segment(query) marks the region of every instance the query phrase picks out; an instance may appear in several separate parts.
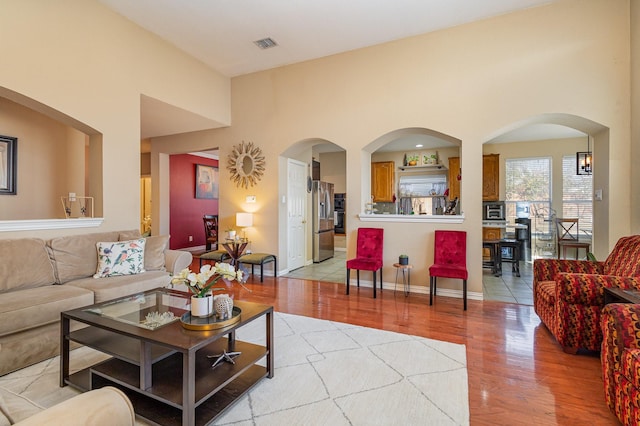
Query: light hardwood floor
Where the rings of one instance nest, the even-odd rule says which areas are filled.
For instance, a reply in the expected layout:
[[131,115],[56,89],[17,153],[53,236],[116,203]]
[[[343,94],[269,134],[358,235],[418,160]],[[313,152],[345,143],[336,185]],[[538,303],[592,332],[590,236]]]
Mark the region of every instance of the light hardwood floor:
[[[400,291],[396,292],[384,290],[373,300],[371,288],[352,286],[349,296],[345,295],[345,284],[303,279],[266,277],[261,285],[258,272],[257,279],[251,276],[247,285],[251,293],[236,285],[231,291],[241,300],[272,304],[277,311],[411,334],[466,345],[467,353],[471,425],[619,425],[615,416],[609,412],[604,400],[599,354],[575,355],[565,354],[536,315],[531,306],[491,301],[468,300],[468,310],[464,313],[461,299],[438,296],[433,306],[429,306],[429,295],[412,294],[407,297]],[[197,258],[191,268],[198,268]]]

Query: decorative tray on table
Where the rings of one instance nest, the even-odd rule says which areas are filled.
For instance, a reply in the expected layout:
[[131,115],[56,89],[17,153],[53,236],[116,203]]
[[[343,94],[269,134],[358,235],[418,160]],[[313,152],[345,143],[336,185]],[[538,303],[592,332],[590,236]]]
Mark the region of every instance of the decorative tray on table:
[[203,331],[223,328],[234,324],[240,321],[241,309],[234,305],[231,318],[222,320],[224,319],[218,319],[215,313],[208,317],[201,317],[191,316],[191,312],[187,312],[180,317],[181,325],[185,328],[191,330],[198,330]]

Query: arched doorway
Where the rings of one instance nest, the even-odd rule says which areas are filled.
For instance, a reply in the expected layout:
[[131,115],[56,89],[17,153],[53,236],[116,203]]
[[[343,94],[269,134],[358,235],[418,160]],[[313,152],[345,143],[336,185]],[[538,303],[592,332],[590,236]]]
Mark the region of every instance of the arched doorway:
[[[498,158],[499,193],[498,204],[504,207],[506,228],[495,228],[496,222],[484,217],[486,208],[492,205],[494,200],[483,202],[483,241],[494,238],[494,234],[507,239],[520,239],[523,249],[519,278],[510,263],[502,263],[502,270],[496,271],[487,260],[488,250],[483,247],[483,299],[533,305],[532,278],[532,262],[537,257],[557,257],[555,217],[578,217],[582,224],[580,233],[583,240],[588,240],[593,252],[608,251],[608,208],[605,201],[593,202],[593,193],[597,188],[600,194],[608,192],[608,128],[586,119],[566,114],[544,114],[508,126],[483,143],[483,154],[485,159],[490,156]],[[577,163],[576,152],[590,152],[594,161],[592,174],[578,176],[576,172]],[[508,260],[513,250],[506,247],[501,250]],[[493,179],[485,167],[483,174],[484,181]],[[527,225],[528,229],[517,228]]]
[[[303,278],[320,279],[332,281],[337,280],[337,268],[332,268],[332,274],[323,274],[322,268],[316,268],[313,274],[302,269],[314,263],[314,239],[318,231],[313,229],[314,222],[313,218],[314,212],[313,202],[314,180],[325,182],[331,185],[334,193],[346,194],[346,151],[338,145],[325,139],[311,138],[296,142],[281,154],[281,170],[279,174],[281,193],[281,200],[279,213],[280,223],[286,230],[286,236],[280,243],[281,247],[286,241],[287,267],[288,272],[297,271],[293,275]],[[331,232],[327,229],[323,231],[324,243],[331,239],[331,247],[326,246],[323,250],[324,258],[318,264],[334,263],[335,253],[345,253],[346,241],[344,235],[335,236],[335,225],[332,220]],[[333,195],[331,195],[331,220],[335,217],[333,213]]]

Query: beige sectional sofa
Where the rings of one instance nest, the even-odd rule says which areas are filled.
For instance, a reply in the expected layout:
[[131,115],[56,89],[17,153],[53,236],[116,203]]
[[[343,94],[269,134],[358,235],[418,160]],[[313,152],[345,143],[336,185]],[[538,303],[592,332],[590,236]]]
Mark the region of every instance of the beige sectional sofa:
[[59,330],[60,312],[159,287],[166,287],[170,282],[170,275],[190,265],[193,256],[188,252],[167,249],[168,236],[156,236],[144,238],[144,272],[128,275],[93,278],[98,266],[97,243],[135,240],[141,238],[139,232],[134,230],[97,233],[59,237],[46,241],[34,238],[0,240],[0,376],[59,354],[60,335]]
[[45,408],[21,396],[0,387],[0,426],[7,426],[11,425],[22,426],[60,425],[69,426],[114,426],[133,426],[135,422],[135,414],[132,404],[126,395],[118,389],[109,386],[89,391],[62,402],[49,408]]

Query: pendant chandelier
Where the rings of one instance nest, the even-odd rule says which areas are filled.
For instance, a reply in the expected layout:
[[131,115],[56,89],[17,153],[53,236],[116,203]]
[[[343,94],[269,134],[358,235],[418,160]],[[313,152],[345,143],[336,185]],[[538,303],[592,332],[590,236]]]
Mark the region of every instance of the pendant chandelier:
[[592,153],[590,149],[590,140],[587,134],[587,152],[576,152],[576,175],[591,175],[592,173],[593,162]]

